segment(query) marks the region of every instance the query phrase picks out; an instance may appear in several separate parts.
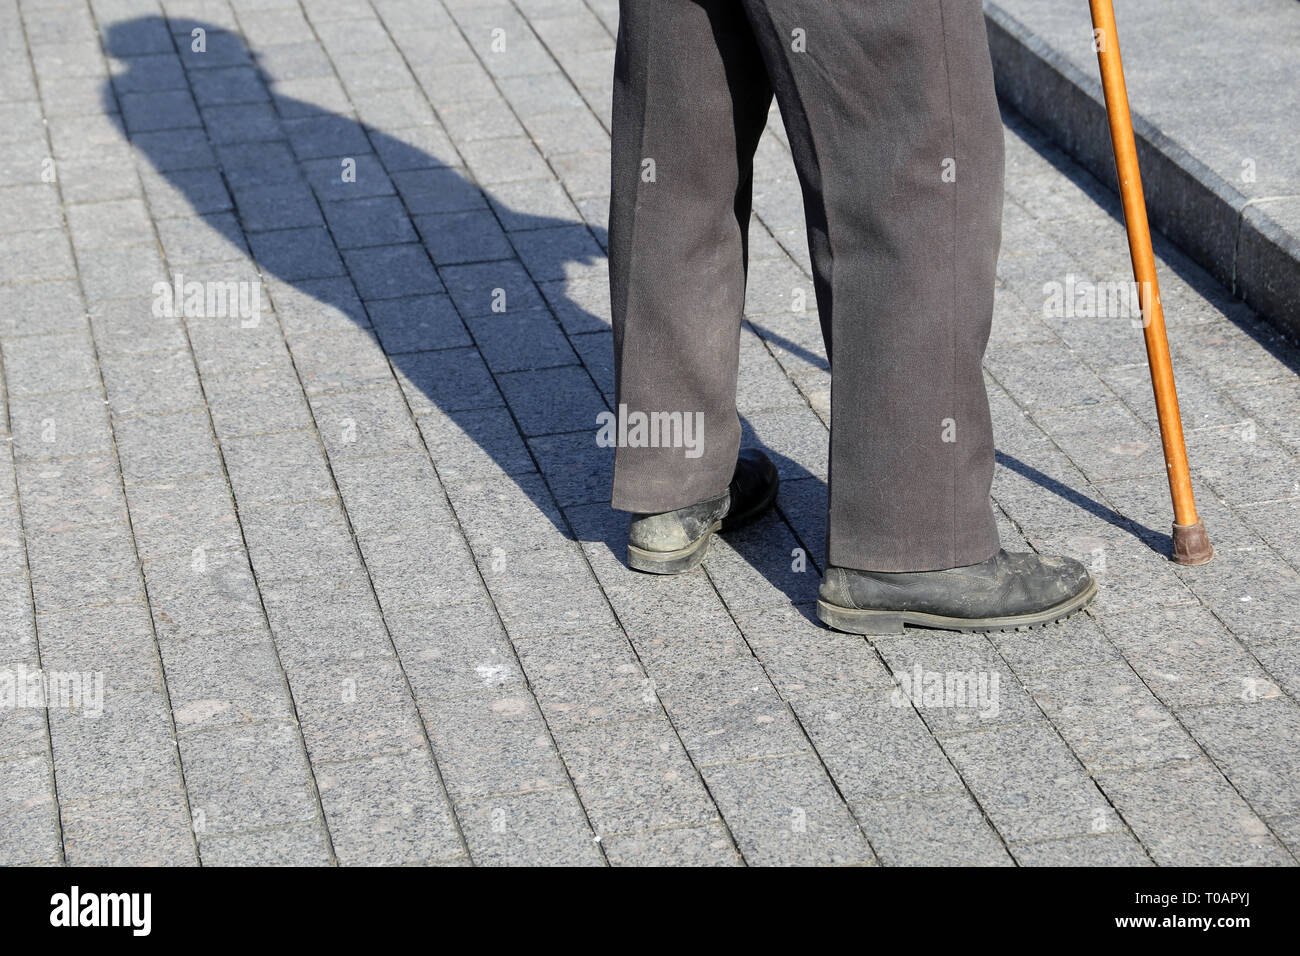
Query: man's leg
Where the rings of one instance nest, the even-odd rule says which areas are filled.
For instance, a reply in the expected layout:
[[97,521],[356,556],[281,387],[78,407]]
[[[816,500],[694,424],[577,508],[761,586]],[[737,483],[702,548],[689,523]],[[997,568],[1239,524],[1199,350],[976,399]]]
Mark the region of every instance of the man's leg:
[[620,445],[616,453],[612,503],[616,509],[651,514],[689,507],[725,492],[737,466],[740,430],[735,404],[739,338],[745,287],[744,239],[748,225],[752,157],[772,98],[761,56],[739,0],[622,0],[614,82],[610,258],[617,402],[631,413],[702,416],[698,449]]
[[991,321],[1002,204],[1003,138],[980,0],[745,0],[789,133],[805,197],[819,308],[833,369],[828,546],[829,565],[876,571],[924,571],[980,563],[998,551],[998,539],[989,500],[994,454],[989,408],[980,369]]

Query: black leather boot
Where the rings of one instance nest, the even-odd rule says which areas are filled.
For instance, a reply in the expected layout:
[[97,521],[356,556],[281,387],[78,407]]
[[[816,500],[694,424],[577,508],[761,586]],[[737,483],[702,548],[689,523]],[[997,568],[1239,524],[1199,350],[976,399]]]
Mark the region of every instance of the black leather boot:
[[873,572],[831,566],[827,570],[819,590],[818,617],[829,627],[850,633],[878,635],[902,633],[905,624],[956,630],[985,631],[1017,629],[1049,623],[1065,618],[1086,606],[1098,589],[1095,581],[1081,563],[1068,558],[1000,551],[991,558],[977,565],[925,572]]
[[757,518],[774,504],[779,488],[779,480],[775,467],[761,450],[747,449],[740,452],[734,474],[727,490],[717,497],[674,511],[652,515],[633,515],[629,531],[628,565],[635,570],[660,574],[677,574],[696,568],[704,559],[714,532],[731,530]]

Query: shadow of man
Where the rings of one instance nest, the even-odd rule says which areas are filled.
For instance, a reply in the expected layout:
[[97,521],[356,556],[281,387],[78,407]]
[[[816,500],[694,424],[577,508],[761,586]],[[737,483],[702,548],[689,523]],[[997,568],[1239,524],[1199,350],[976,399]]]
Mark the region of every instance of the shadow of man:
[[[570,296],[571,282],[606,284],[604,230],[585,225],[565,198],[572,219],[521,211],[478,187],[451,156],[439,156],[360,121],[282,94],[240,36],[208,23],[149,16],[111,24],[104,33],[106,51],[126,67],[101,89],[105,110],[203,224],[237,253],[221,266],[170,267],[186,280],[230,280],[234,260],[252,261],[265,281],[276,317],[262,321],[285,332],[306,387],[357,387],[352,355],[344,351],[303,364],[298,353],[315,348],[314,333],[352,329],[373,337],[397,376],[422,430],[435,417],[445,434],[461,432],[567,537],[573,537],[550,491],[564,504],[607,501],[612,453],[596,446],[597,414],[609,410],[614,390],[609,322]],[[798,600],[809,600],[809,583],[791,584],[790,555],[760,546],[761,526],[734,545],[772,584]],[[186,73],[169,77],[156,58],[135,55],[155,47],[161,29],[172,35]],[[627,525],[613,513],[591,532],[620,556]],[[786,481],[813,476],[799,464],[773,453]],[[155,92],[128,107],[118,112],[116,94],[125,90]],[[820,542],[806,542],[813,584]],[[757,443],[752,427],[742,419],[746,444]],[[555,457],[538,461],[539,444]],[[812,497],[825,501],[823,481]]]

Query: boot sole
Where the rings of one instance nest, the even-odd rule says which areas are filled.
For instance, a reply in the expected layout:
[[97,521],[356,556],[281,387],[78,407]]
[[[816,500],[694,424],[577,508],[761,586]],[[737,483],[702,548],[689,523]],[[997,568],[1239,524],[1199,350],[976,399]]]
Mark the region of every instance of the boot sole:
[[763,499],[744,512],[734,515],[729,515],[714,523],[710,529],[685,548],[664,552],[648,551],[629,544],[627,553],[628,565],[632,569],[648,573],[668,575],[685,573],[699,566],[705,560],[711,540],[716,532],[728,532],[751,522],[769,509],[775,501],[779,491],[780,481],[778,476]]
[[712,527],[687,547],[671,551],[648,551],[629,544],[627,552],[627,565],[634,570],[656,574],[670,575],[684,573],[698,567],[704,560],[714,533],[722,528],[722,521],[716,521]]
[[1097,593],[1097,583],[1093,580],[1084,591],[1053,607],[1030,614],[983,618],[959,618],[921,612],[855,609],[838,606],[819,599],[817,604],[818,618],[830,628],[847,633],[877,636],[902,634],[906,625],[957,631],[987,632],[1024,629],[1060,621],[1083,609]]

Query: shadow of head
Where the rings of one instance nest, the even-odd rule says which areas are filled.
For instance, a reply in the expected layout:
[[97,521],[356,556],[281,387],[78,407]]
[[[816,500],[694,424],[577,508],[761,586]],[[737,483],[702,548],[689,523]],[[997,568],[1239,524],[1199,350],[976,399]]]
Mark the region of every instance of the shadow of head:
[[[439,416],[443,428],[464,433],[487,457],[481,465],[511,474],[536,471],[533,456],[520,451],[505,400],[537,389],[536,415],[519,423],[530,438],[554,431],[593,431],[613,386],[606,313],[568,296],[575,279],[588,292],[605,284],[604,230],[588,226],[554,179],[527,181],[512,174],[509,150],[478,143],[473,173],[440,129],[433,106],[421,99],[397,133],[383,132],[356,115],[321,48],[296,44],[269,47],[260,57],[235,32],[200,21],[149,16],[114,23],[104,30],[105,48],[115,62],[101,98],[125,136],[155,169],[149,192],[155,218],[173,217],[160,230],[172,273],[183,267],[187,279],[222,281],[256,268],[279,325],[292,351],[311,348],[321,332],[360,329],[393,366],[415,411]],[[301,100],[276,88],[275,77],[291,78],[319,102]],[[584,368],[573,348],[576,335],[583,338]],[[368,98],[370,108],[384,112],[382,98]],[[406,90],[420,90],[412,76]]]

